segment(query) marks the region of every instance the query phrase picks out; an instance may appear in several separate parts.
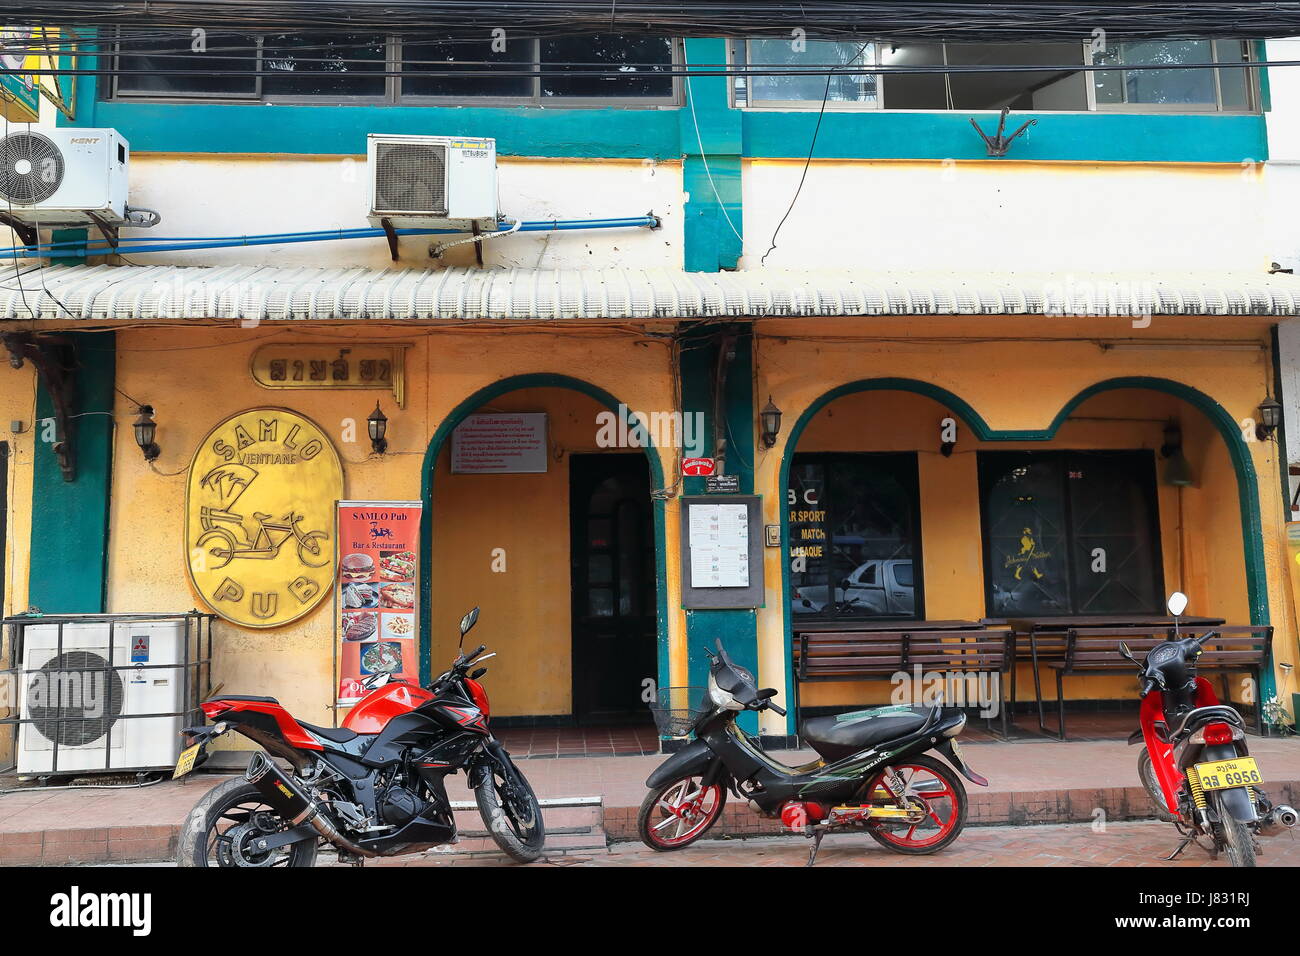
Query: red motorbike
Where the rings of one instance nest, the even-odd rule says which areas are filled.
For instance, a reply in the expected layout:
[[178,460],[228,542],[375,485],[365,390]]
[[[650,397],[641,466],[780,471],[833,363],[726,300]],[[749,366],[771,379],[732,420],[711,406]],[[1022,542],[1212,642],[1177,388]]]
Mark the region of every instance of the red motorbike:
[[[457,830],[445,783],[446,775],[466,771],[483,821],[497,845],[517,862],[530,862],[540,857],[545,837],[541,810],[530,785],[489,729],[489,701],[480,681],[487,668],[470,669],[491,657],[482,645],[470,654],[462,653],[427,689],[379,674],[364,682],[368,693],[353,707],[340,728],[317,727],[296,719],[273,698],[236,695],[219,696],[200,705],[213,724],[184,730],[191,744],[181,755],[174,776],[186,774],[207,760],[207,744],[228,731],[239,732],[264,748],[253,755],[246,773],[213,788],[192,809],[183,828],[177,854],[180,867],[314,866],[319,843],[333,844],[341,861],[361,866],[366,858],[414,853],[457,841]],[[477,607],[460,621],[461,642],[478,617]]]
[[1123,641],[1118,652],[1138,668],[1141,690],[1140,729],[1129,737],[1129,744],[1144,744],[1139,760],[1139,776],[1161,819],[1173,822],[1183,839],[1166,860],[1174,860],[1194,841],[1215,857],[1225,849],[1232,866],[1254,867],[1257,853],[1256,836],[1273,834],[1297,825],[1297,811],[1286,805],[1273,806],[1259,786],[1262,780],[1255,758],[1249,756],[1243,719],[1233,707],[1219,703],[1208,681],[1196,675],[1196,661],[1215,632],[1183,637],[1176,622],[1188,604],[1186,596],[1177,592],[1169,598],[1169,609],[1176,619],[1173,637],[1154,645],[1140,662]]

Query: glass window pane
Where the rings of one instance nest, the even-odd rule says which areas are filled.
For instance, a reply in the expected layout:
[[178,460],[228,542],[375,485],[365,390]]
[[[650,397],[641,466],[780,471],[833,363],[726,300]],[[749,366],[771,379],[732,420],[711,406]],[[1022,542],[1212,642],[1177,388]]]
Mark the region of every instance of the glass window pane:
[[[942,110],[949,108],[946,81],[943,73],[882,75],[884,106],[888,109]],[[942,44],[897,43],[881,45],[880,62],[883,66],[914,67],[944,64],[944,49]]]
[[[1117,75],[1106,70],[1094,74],[1098,104],[1161,105],[1211,107],[1218,105],[1213,70],[1125,70]],[[1150,41],[1122,43],[1094,56],[1094,63],[1123,65],[1140,64],[1160,65],[1167,64],[1209,62],[1213,60],[1213,43],[1208,40],[1179,40],[1175,41]]]
[[1059,454],[1015,453],[979,453],[980,484],[985,504],[985,546],[987,550],[988,609],[991,616],[1001,617],[1016,614],[1065,614],[1071,612],[1067,552],[1065,504],[1062,489],[1062,464]]
[[[672,63],[672,41],[666,38],[611,35],[544,39],[540,41],[540,57],[542,70],[541,95],[545,97],[603,98],[608,97],[641,98],[671,98],[673,94]],[[592,69],[597,66],[614,68],[612,72],[595,75],[575,75],[575,71]]]
[[383,37],[352,35],[328,35],[270,35],[264,41],[263,64],[263,93],[268,96],[310,96],[381,97],[385,92],[386,42]]
[[919,550],[917,471],[915,456],[894,454],[839,455],[801,455],[796,458],[787,495],[789,509],[792,614],[842,618],[908,618],[920,614],[914,558]]
[[[503,50],[494,51],[492,42],[429,43],[407,40],[402,42],[402,72],[401,91],[404,96],[515,97],[532,97],[533,77],[500,75],[497,69],[530,70],[533,64],[535,43],[532,39],[507,40]],[[420,74],[432,71],[443,73],[449,70],[464,71],[466,76],[429,76]],[[486,68],[470,65],[485,62],[491,65]]]
[[195,75],[169,75],[165,72],[146,75],[120,75],[117,79],[117,91],[124,93],[140,93],[161,95],[246,96],[256,95],[257,44],[254,37],[211,33],[206,36],[206,52],[193,51],[194,38],[187,34],[174,37],[126,40],[119,45],[118,68],[125,71],[196,71]]
[[[1007,106],[1016,111],[1083,110],[1088,109],[1086,77],[1081,71],[1044,69],[1040,71],[979,73],[955,73],[950,76],[953,109],[999,110]],[[1083,63],[1082,47],[1076,43],[961,44],[951,43],[946,46],[948,65],[967,66],[995,65],[1056,66]]]
[[748,77],[750,100],[756,104],[763,101],[820,103],[825,96],[829,102],[877,104],[878,76],[868,73],[832,73],[828,94],[826,75],[782,75],[781,70],[875,65],[875,45],[870,43],[808,40],[799,49],[789,39],[751,39],[748,43],[748,68],[778,71],[772,75],[753,75]]

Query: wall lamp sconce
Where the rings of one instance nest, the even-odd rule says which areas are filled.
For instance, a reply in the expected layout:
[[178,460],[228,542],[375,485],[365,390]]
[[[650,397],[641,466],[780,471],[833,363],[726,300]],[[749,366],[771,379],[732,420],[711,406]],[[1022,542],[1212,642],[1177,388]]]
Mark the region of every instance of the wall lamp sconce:
[[1183,451],[1183,439],[1179,422],[1171,419],[1164,427],[1163,436],[1163,443],[1160,449],[1160,455],[1167,460],[1164,473],[1164,484],[1179,487],[1186,487],[1194,484],[1191,466]]
[[375,409],[367,418],[369,435],[374,453],[381,455],[385,453],[388,446],[386,438],[387,417],[383,413],[377,400]]
[[138,407],[138,416],[132,425],[135,439],[142,452],[146,462],[152,462],[160,456],[160,448],[155,441],[157,425],[153,418],[154,408],[150,405],[143,405]]
[[763,446],[769,449],[775,446],[780,431],[782,412],[773,402],[770,395],[769,400],[765,407],[760,411],[761,438]]
[[1256,436],[1258,440],[1264,441],[1270,440],[1282,422],[1282,405],[1269,395],[1258,405],[1259,421],[1256,427]]

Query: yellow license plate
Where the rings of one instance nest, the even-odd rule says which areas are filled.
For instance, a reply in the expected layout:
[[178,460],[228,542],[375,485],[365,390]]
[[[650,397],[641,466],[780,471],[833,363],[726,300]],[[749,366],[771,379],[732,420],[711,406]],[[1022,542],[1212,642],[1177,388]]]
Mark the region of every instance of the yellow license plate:
[[187,774],[193,770],[195,762],[202,745],[196,744],[182,751],[179,757],[173,775],[173,779],[179,778]]
[[1262,780],[1255,759],[1247,757],[1241,757],[1236,759],[1198,764],[1196,767],[1202,786],[1206,790],[1214,790],[1261,784]]

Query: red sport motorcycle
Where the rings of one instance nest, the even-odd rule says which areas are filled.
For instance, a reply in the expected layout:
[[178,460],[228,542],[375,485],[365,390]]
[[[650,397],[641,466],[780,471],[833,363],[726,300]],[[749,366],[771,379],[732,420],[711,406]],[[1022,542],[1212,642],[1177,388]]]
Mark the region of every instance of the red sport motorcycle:
[[[457,830],[445,783],[446,775],[465,770],[482,817],[498,847],[518,862],[531,862],[541,855],[545,835],[541,811],[533,790],[489,728],[489,701],[479,681],[487,668],[470,669],[491,657],[482,645],[469,654],[462,653],[427,689],[379,675],[366,681],[367,694],[352,708],[341,728],[317,727],[295,719],[274,698],[230,695],[213,698],[200,706],[213,724],[184,730],[192,743],[178,760],[175,776],[184,775],[207,760],[206,745],[229,730],[239,732],[264,748],[253,755],[246,773],[211,789],[189,813],[179,841],[178,865],[230,867],[313,866],[321,841],[334,845],[341,861],[361,866],[366,858],[414,853],[457,841]],[[476,607],[460,623],[461,641],[479,618]],[[268,755],[279,758],[288,768],[279,767]]]
[[1256,835],[1270,835],[1297,825],[1297,811],[1286,805],[1273,806],[1260,788],[1262,779],[1255,760],[1249,756],[1243,719],[1232,706],[1220,704],[1208,681],[1196,675],[1196,661],[1215,632],[1183,637],[1176,623],[1188,604],[1186,596],[1177,592],[1169,598],[1169,609],[1175,619],[1174,636],[1151,647],[1144,661],[1138,661],[1123,641],[1118,652],[1138,668],[1141,690],[1140,729],[1130,736],[1129,744],[1145,744],[1139,759],[1139,776],[1161,819],[1173,822],[1183,839],[1166,860],[1175,860],[1194,841],[1216,856],[1224,849],[1233,867],[1256,866]]

